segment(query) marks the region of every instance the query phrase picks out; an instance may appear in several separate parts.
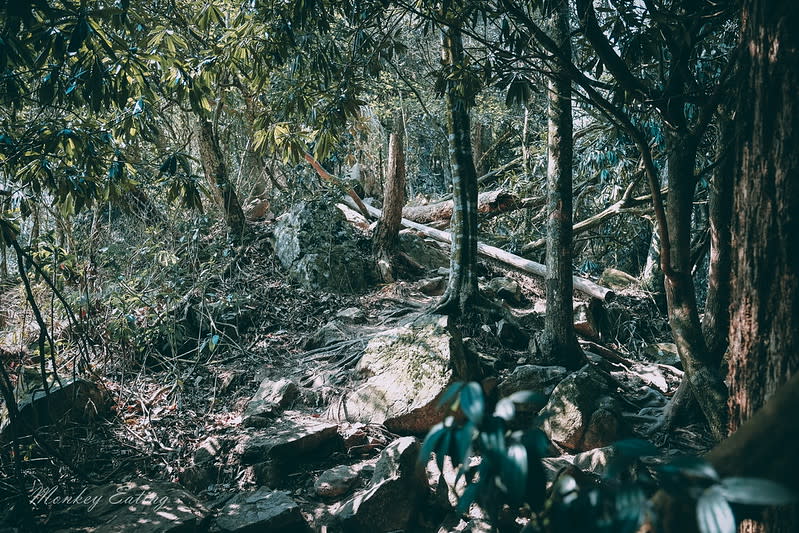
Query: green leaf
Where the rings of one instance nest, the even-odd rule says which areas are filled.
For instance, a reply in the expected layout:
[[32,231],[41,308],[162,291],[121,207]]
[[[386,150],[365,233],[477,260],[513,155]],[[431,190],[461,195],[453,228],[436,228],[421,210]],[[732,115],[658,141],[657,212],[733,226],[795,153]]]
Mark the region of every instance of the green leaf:
[[436,448],[437,445],[449,428],[445,427],[444,423],[440,422],[432,427],[423,441],[418,461],[422,464],[426,464],[430,456]]
[[460,397],[460,406],[466,417],[477,425],[481,425],[485,412],[485,400],[481,386],[475,382],[470,382],[462,389]]
[[517,505],[523,503],[527,487],[528,465],[528,457],[527,450],[521,443],[513,443],[508,447],[506,455],[502,458],[501,469],[501,478],[504,484],[509,498]]
[[546,396],[540,393],[529,391],[519,391],[507,396],[507,399],[511,401],[515,404],[545,404],[547,400]]
[[619,454],[629,457],[641,457],[656,456],[659,452],[657,448],[649,442],[642,439],[626,439],[614,443],[613,446]]
[[680,478],[697,483],[714,483],[720,481],[718,474],[711,464],[705,460],[700,458],[687,456],[675,458],[664,464],[656,466],[655,469],[663,474],[676,478]]
[[696,513],[697,511],[697,523],[701,533],[736,533],[736,524],[734,515],[731,508],[718,486],[714,486],[704,491],[702,495],[697,502]]
[[775,506],[788,505],[797,502],[797,494],[781,484],[766,479],[743,477],[732,477],[723,479],[718,487],[723,497],[730,502],[748,505]]
[[512,400],[508,398],[502,398],[497,404],[494,411],[494,416],[501,418],[507,421],[511,421],[515,416],[515,406]]
[[615,496],[615,531],[622,533],[634,533],[643,521],[645,514],[647,499],[645,494],[639,486],[632,484],[621,486]]
[[439,442],[439,446],[435,449],[436,457],[436,462],[439,470],[443,472],[444,466],[444,460],[445,456],[449,454],[452,438],[454,432],[449,426],[446,431],[443,435],[443,438]]
[[448,406],[457,396],[465,385],[465,382],[455,382],[448,387],[441,396],[436,404],[440,407]]
[[464,426],[455,431],[454,443],[453,444],[454,449],[451,454],[452,460],[454,466],[468,464],[476,427],[473,422],[467,422]]

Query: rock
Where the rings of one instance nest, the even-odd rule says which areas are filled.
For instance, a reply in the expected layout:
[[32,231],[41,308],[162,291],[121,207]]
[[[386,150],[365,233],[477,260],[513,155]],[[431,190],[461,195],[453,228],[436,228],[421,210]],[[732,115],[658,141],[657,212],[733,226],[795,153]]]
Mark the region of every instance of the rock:
[[439,296],[444,293],[446,286],[446,278],[442,276],[438,276],[436,277],[424,279],[420,281],[418,287],[419,291],[428,296]]
[[412,231],[401,231],[399,234],[399,250],[404,253],[421,266],[428,270],[434,270],[444,267],[448,267],[450,263],[449,253],[443,250],[437,242],[433,241],[429,241]]
[[286,412],[284,417],[275,421],[267,430],[261,430],[250,434],[241,439],[234,449],[234,453],[241,458],[243,464],[254,464],[263,462],[270,459],[287,460],[300,456],[341,447],[341,438],[337,431],[337,424],[326,421],[302,415],[298,413]]
[[249,402],[242,416],[242,422],[245,426],[258,427],[266,426],[275,415],[298,399],[300,392],[299,387],[292,381],[284,378],[277,381],[273,381],[267,378],[262,381],[257,392]]
[[513,372],[498,385],[500,396],[504,397],[519,391],[532,391],[543,395],[549,397],[557,384],[565,378],[568,374],[567,368],[560,366],[552,366],[522,365],[515,368]]
[[122,484],[101,486],[82,493],[81,504],[73,505],[70,509],[71,513],[83,506],[86,510],[86,522],[98,526],[94,531],[111,532],[171,532],[204,530],[209,511],[193,496],[176,483],[156,482],[140,479]]
[[217,437],[211,436],[202,441],[195,450],[193,460],[196,465],[212,462],[218,457],[222,451],[222,444]]
[[292,500],[286,492],[274,491],[265,488],[261,488],[253,492],[238,494],[231,499],[220,511],[215,523],[219,530],[226,533],[243,533],[267,531],[286,533],[310,533],[311,529],[305,521],[296,502]]
[[320,200],[299,202],[287,213],[278,218],[274,228],[275,244],[275,252],[283,267],[287,269],[292,277],[306,287],[313,290],[330,290],[342,292],[358,292],[367,286],[368,263],[359,249],[355,231],[347,222],[343,214],[328,202]]
[[486,286],[497,296],[512,306],[519,306],[523,301],[523,297],[520,286],[515,280],[505,277],[497,277],[491,279]]
[[348,465],[340,465],[325,471],[321,474],[314,484],[314,488],[317,494],[321,497],[331,499],[339,497],[349,492],[359,479],[359,474],[357,470]]
[[[460,336],[450,330],[447,317],[423,315],[411,323],[383,332],[370,340],[356,370],[364,380],[353,392],[329,407],[328,414],[332,419],[383,425],[391,432],[403,434],[422,434],[443,418],[443,411],[436,403],[439,396],[453,380],[451,361],[453,357],[470,357],[474,355],[464,349]],[[479,364],[474,356],[473,365]]]
[[339,321],[333,320],[324,325],[318,330],[307,338],[304,343],[304,349],[311,350],[331,345],[346,339],[347,335],[346,329]]
[[554,389],[547,404],[541,412],[542,428],[548,436],[552,442],[570,451],[585,451],[584,439],[591,420],[591,416],[600,405],[600,399],[610,391],[610,386],[606,378],[592,367],[587,365],[580,370],[563,379]]
[[588,450],[605,447],[612,444],[618,440],[621,433],[621,416],[614,409],[606,407],[601,402],[600,407],[592,413],[583,438],[582,448]]
[[369,486],[344,504],[338,515],[344,530],[350,532],[373,532],[378,533],[408,529],[410,522],[416,515],[427,489],[426,480],[422,470],[416,468],[420,446],[419,441],[412,437],[405,437],[395,441],[385,448],[379,458]]
[[643,352],[657,363],[662,364],[669,365],[682,370],[681,361],[677,349],[676,344],[672,343],[656,343],[648,345]]
[[497,324],[497,337],[503,345],[509,348],[517,350],[526,349],[528,346],[530,339],[529,335],[512,322],[502,319]]
[[631,275],[618,269],[610,268],[606,268],[601,275],[598,282],[601,285],[617,290],[622,290],[632,285],[638,284],[638,279]]
[[610,445],[583,452],[575,455],[572,460],[573,464],[581,470],[602,476],[607,472],[609,464],[618,456],[618,452],[615,447]]
[[350,307],[340,311],[336,314],[336,318],[341,320],[347,322],[354,324],[361,324],[366,323],[367,319],[366,315],[362,309],[355,307]]
[[[57,381],[50,386],[49,397],[42,388],[35,388],[29,392],[21,395],[18,405],[20,419],[24,422],[23,427],[31,427],[35,429],[47,425],[68,422],[87,423],[99,416],[107,414],[110,404],[104,389],[95,383],[81,378],[62,378],[60,386]],[[8,441],[11,437],[11,426],[5,405],[0,413],[0,443]]]

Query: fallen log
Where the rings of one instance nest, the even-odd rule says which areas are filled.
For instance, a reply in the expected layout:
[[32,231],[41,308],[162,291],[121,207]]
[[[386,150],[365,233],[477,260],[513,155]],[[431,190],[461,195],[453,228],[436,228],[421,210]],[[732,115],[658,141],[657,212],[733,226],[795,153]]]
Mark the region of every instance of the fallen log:
[[[520,199],[515,195],[500,190],[482,192],[478,196],[478,214],[497,214],[519,209],[528,208],[543,207],[545,198],[526,198]],[[402,216],[409,220],[420,223],[429,223],[437,221],[445,221],[450,219],[452,215],[454,204],[452,200],[445,200],[422,206],[406,206],[402,212]]]
[[[478,254],[487,257],[492,258],[523,272],[540,277],[546,277],[546,269],[545,265],[521,257],[489,245],[478,243]],[[573,283],[574,289],[594,298],[608,302],[615,298],[615,292],[579,276],[573,276]],[[439,241],[451,244],[452,239],[451,233],[431,228],[422,224],[403,218],[401,224],[405,227],[413,229],[427,236]],[[373,206],[364,206],[371,216],[379,218],[381,211]],[[357,208],[351,198],[344,198],[343,201],[353,208]]]

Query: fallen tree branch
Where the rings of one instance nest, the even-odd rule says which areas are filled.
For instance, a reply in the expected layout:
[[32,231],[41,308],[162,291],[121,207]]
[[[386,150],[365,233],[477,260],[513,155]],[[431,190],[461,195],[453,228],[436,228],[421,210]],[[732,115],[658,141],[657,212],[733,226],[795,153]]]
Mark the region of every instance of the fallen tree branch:
[[[631,211],[635,207],[651,201],[651,194],[649,194],[634,198],[629,198],[626,193],[622,198],[602,211],[573,225],[573,234],[575,235],[593,228],[600,225],[608,219],[616,215]],[[524,255],[545,246],[546,242],[546,238],[541,238],[524,245],[521,250]],[[663,194],[667,193],[664,189]]]
[[[482,192],[478,196],[478,213],[493,215],[518,209],[542,207],[545,203],[544,198],[526,198],[520,199],[515,195],[500,190]],[[446,200],[422,206],[406,206],[402,212],[402,216],[409,220],[420,223],[429,223],[437,221],[445,221],[451,218],[454,204],[452,200]]]
[[[544,265],[507,252],[499,248],[480,243],[478,243],[478,254],[487,257],[492,258],[526,273],[541,277],[546,277],[547,270]],[[613,291],[581,277],[573,276],[573,283],[574,289],[602,301],[611,301],[616,295]],[[452,244],[452,235],[448,232],[434,229],[407,219],[403,218],[400,223],[405,227],[413,229],[427,236],[439,241]],[[380,209],[370,206],[365,206],[370,215],[377,218],[381,213]],[[351,198],[344,198],[344,202],[353,207]]]

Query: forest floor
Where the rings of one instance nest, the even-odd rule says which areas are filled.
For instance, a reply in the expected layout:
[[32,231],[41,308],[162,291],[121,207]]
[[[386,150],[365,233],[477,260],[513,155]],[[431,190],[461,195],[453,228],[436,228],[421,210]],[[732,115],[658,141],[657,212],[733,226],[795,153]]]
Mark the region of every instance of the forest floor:
[[[324,420],[329,403],[351,391],[355,378],[355,365],[370,336],[430,310],[438,299],[419,290],[426,280],[407,280],[377,287],[356,296],[305,290],[289,279],[268,251],[267,232],[263,229],[249,246],[237,273],[227,282],[250,294],[252,322],[243,334],[225,339],[215,351],[135,365],[112,353],[98,355],[91,378],[99,382],[112,396],[112,415],[91,424],[75,424],[38,435],[52,453],[30,452],[25,471],[27,487],[57,487],[64,493],[77,493],[88,484],[117,483],[139,478],[180,483],[210,509],[218,508],[238,492],[250,490],[259,484],[258,470],[220,455],[213,470],[196,468],[196,448],[213,436],[229,451],[252,429],[242,426],[242,413],[263,379],[289,379],[302,391],[283,416]],[[670,341],[665,321],[653,302],[640,294],[626,295],[622,292],[614,305],[626,312],[617,315],[613,337],[586,341],[585,348],[604,352],[589,359],[589,365],[603,367],[617,379],[618,392],[627,396],[630,412],[630,436],[649,438],[652,419],[638,415],[649,388],[666,400],[675,392],[680,372],[663,372],[654,378],[640,377],[657,364],[644,351],[645,345]],[[281,485],[300,506],[307,521],[318,530],[330,519],[331,503],[314,492],[314,482],[323,471],[335,465],[373,463],[382,449],[398,437],[379,426],[339,423],[339,432],[352,438],[351,446],[326,454],[302,458],[302,466],[284,478]],[[520,364],[535,364],[527,349],[511,349],[499,342],[488,326],[472,337],[485,371],[501,380]],[[541,281],[486,263],[486,276],[501,275],[518,280],[524,299],[510,310],[529,335],[540,329],[543,321],[535,306],[544,299]],[[90,530],[94,525],[87,514],[39,506],[38,523],[46,530]],[[659,442],[667,452],[702,453],[712,445],[702,425],[692,425]],[[7,290],[1,298],[7,310],[4,333],[22,327],[23,302],[16,290]],[[9,500],[13,494],[13,464],[4,460],[0,496]],[[430,522],[424,530],[439,531],[441,526]],[[662,380],[659,386],[646,379]]]

